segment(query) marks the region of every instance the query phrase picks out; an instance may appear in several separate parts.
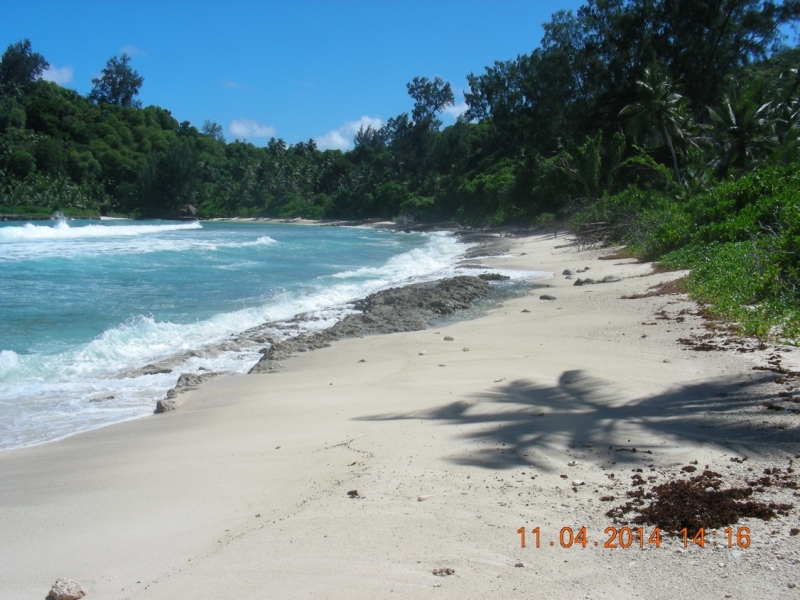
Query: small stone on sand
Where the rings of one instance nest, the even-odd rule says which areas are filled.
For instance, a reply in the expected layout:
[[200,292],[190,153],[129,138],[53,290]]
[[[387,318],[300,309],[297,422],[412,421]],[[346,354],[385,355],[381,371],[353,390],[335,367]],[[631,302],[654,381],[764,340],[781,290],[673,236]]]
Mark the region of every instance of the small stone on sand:
[[49,597],[53,600],[78,600],[82,598],[86,595],[86,592],[79,583],[68,579],[59,578],[53,585],[49,593]]

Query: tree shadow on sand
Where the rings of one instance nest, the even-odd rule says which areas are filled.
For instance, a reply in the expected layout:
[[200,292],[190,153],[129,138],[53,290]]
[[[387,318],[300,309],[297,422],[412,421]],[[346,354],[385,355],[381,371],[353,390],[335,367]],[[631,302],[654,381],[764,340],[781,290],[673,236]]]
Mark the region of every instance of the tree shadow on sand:
[[449,459],[453,463],[501,469],[533,466],[550,471],[538,458],[558,454],[561,459],[586,458],[581,452],[593,453],[589,460],[610,463],[614,461],[641,464],[665,450],[689,443],[714,445],[735,453],[755,455],[788,449],[798,441],[798,428],[790,424],[797,418],[786,411],[776,413],[761,406],[767,400],[775,400],[779,391],[769,376],[761,375],[741,383],[724,380],[712,380],[677,387],[660,394],[623,401],[614,390],[614,385],[579,370],[564,371],[555,386],[549,386],[522,379],[473,395],[467,399],[420,412],[364,416],[358,421],[415,420],[438,421],[443,425],[474,426],[457,436],[483,446]]

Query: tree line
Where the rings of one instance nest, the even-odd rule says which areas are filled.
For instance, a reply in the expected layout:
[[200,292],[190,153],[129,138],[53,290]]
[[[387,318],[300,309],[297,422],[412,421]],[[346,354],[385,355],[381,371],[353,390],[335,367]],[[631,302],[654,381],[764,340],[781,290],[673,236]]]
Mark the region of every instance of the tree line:
[[[136,98],[144,82],[125,54],[109,60],[87,97],[41,79],[48,64],[27,39],[9,46],[0,60],[0,210],[7,212],[51,208],[144,216],[175,216],[188,204],[196,206],[200,216],[251,216],[360,218],[379,217],[409,221],[454,220],[471,224],[540,223],[584,213],[598,219],[597,235],[609,235],[630,210],[607,199],[650,191],[687,199],[765,166],[794,164],[798,159],[799,72],[800,49],[785,45],[782,32],[800,18],[800,0],[589,0],[577,12],[555,12],[537,49],[468,75],[467,110],[455,124],[442,128],[441,113],[455,101],[450,84],[438,78],[417,77],[406,85],[411,107],[379,128],[365,127],[355,135],[353,151],[319,150],[313,140],[292,144],[273,138],[262,148],[243,141],[225,142],[220,125],[207,121],[201,128],[177,120],[164,108],[142,105]],[[592,233],[588,216],[583,220],[585,233]]]

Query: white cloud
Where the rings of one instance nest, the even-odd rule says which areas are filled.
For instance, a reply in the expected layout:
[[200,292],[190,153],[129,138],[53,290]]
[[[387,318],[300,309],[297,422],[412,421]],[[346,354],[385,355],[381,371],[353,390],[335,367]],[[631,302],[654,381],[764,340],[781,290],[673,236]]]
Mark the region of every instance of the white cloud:
[[146,56],[146,52],[145,52],[137,47],[132,45],[126,45],[121,48],[121,53],[126,54],[131,57],[140,56]]
[[226,80],[227,81],[223,81],[221,85],[226,88],[240,90],[244,90],[248,89],[247,87],[239,84],[235,82]]
[[444,108],[442,112],[450,116],[454,119],[456,119],[464,113],[468,108],[466,101],[461,103],[457,103]]
[[381,128],[383,124],[380,118],[376,117],[363,116],[359,119],[354,121],[349,121],[337,129],[332,130],[325,134],[314,139],[319,149],[324,150],[331,149],[346,150],[353,147],[353,138],[362,126],[366,129],[369,125],[375,129]]
[[233,120],[229,127],[230,133],[236,138],[250,139],[259,138],[265,138],[274,137],[277,133],[275,128],[271,126],[261,124],[251,119],[243,118]]
[[53,82],[59,85],[63,85],[72,82],[73,78],[73,69],[71,66],[67,65],[63,67],[55,67],[50,65],[42,75],[42,79]]

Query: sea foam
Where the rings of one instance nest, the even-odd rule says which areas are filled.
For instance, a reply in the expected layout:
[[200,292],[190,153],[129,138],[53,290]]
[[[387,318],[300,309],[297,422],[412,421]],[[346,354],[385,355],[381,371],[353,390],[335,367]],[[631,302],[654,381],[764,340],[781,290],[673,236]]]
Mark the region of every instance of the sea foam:
[[202,228],[199,222],[157,225],[98,225],[70,226],[67,221],[59,220],[52,226],[27,223],[22,226],[7,226],[0,228],[0,240],[32,240],[71,239],[109,237],[129,237],[170,231],[189,230]]

